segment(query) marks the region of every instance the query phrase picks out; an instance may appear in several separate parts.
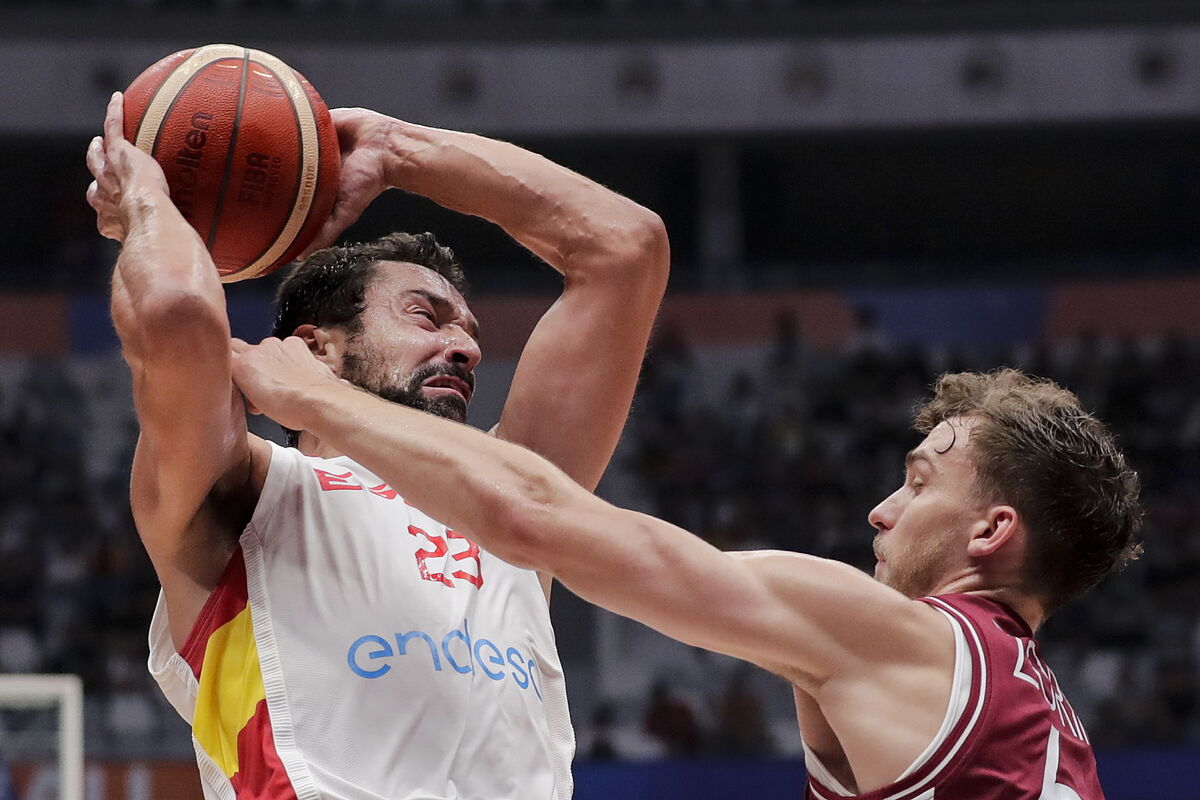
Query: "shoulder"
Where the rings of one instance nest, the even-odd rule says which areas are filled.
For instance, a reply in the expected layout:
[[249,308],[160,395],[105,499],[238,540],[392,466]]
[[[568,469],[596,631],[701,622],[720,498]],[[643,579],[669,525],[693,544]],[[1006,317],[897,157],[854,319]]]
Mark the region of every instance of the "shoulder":
[[781,551],[754,551],[727,553],[735,567],[753,571],[748,576],[768,598],[759,610],[765,615],[780,616],[775,625],[812,632],[800,645],[807,649],[820,645],[836,665],[840,677],[855,679],[874,672],[883,664],[944,667],[953,656],[954,634],[944,615],[926,603],[910,599],[855,567],[841,562],[800,553]]
[[928,603],[908,598],[860,569],[844,562],[796,552],[775,550],[731,551],[725,554],[736,562],[753,571],[766,587],[787,597],[795,593],[798,599],[810,600],[814,592],[845,601],[852,601],[852,605],[842,610],[848,617],[856,614],[855,609],[868,609],[889,614],[887,618],[893,625],[910,620],[922,628],[935,624],[940,628],[945,624]]

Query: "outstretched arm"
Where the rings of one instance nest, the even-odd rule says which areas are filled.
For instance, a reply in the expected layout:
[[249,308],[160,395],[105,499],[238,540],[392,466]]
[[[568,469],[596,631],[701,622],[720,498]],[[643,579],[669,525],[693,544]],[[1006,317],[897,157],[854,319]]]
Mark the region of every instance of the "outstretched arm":
[[949,631],[930,608],[911,601],[847,565],[798,554],[763,553],[750,556],[722,553],[688,532],[657,519],[614,507],[592,495],[538,455],[471,429],[386,402],[337,380],[296,338],[252,346],[235,340],[234,379],[250,402],[283,425],[311,431],[372,470],[419,507],[513,564],[551,573],[585,599],[642,622],[684,642],[748,660],[780,672],[805,687],[819,687],[833,677],[858,677],[883,664],[939,664],[948,655]]
[[111,314],[130,370],[140,431],[131,480],[131,505],[137,528],[164,588],[175,642],[180,645],[228,559],[235,533],[220,536],[225,529],[200,512],[211,490],[219,483],[243,483],[249,476],[250,451],[243,407],[230,378],[229,329],[224,300],[216,269],[197,234],[171,203],[164,175],[156,162],[122,137],[122,97],[117,93],[109,104],[103,135],[90,143],[86,160],[95,180],[86,193],[102,234],[123,243],[112,278]]
[[608,464],[627,417],[646,345],[665,286],[669,267],[669,249],[663,224],[656,214],[582,176],[517,146],[479,136],[413,125],[360,109],[341,109],[333,112],[343,147],[343,185],[335,212],[319,240],[328,240],[357,217],[373,196],[391,186],[425,196],[445,207],[492,221],[564,276],[564,292],[538,323],[521,357],[496,435],[526,446],[551,460],[582,485],[593,489]]

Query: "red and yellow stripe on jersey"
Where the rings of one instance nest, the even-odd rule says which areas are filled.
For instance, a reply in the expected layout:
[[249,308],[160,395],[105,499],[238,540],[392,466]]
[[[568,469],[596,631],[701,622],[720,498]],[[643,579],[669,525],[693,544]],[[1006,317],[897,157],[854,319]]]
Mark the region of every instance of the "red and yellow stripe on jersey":
[[217,588],[212,592],[180,654],[191,668],[199,684],[193,719],[193,736],[200,747],[230,781],[239,800],[296,800],[296,795],[275,747],[250,609],[244,557],[240,547],[232,556]]

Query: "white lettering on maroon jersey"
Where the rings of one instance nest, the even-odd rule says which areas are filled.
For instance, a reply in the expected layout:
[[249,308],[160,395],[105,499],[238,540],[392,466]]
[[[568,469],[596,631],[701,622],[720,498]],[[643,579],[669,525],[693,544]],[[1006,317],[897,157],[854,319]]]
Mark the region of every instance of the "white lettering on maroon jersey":
[[1077,738],[1086,743],[1090,743],[1083,726],[1061,689],[1053,672],[1040,658],[1034,640],[1012,637],[1016,644],[1017,659],[1012,673],[1014,677],[1031,685],[1038,690],[1052,711],[1057,711],[1061,722]]

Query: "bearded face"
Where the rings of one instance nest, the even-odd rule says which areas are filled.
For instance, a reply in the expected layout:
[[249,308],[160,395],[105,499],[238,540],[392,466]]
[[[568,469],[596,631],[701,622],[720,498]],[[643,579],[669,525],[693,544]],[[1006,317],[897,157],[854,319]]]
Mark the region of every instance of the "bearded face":
[[341,377],[355,385],[392,402],[459,422],[466,422],[469,398],[474,389],[475,381],[474,374],[458,363],[425,363],[406,374],[398,374],[385,363],[383,358],[364,347],[360,341],[356,341],[343,356]]
[[340,362],[331,364],[340,377],[387,400],[456,421],[466,422],[468,404],[475,386],[474,369],[482,357],[478,342],[478,324],[462,296],[443,276],[427,268],[402,262],[381,262],[364,293],[364,306],[354,327],[342,332]]
[[909,598],[923,597],[934,593],[950,569],[958,542],[953,531],[926,531],[910,540],[902,541],[879,534],[874,539],[874,549],[878,560],[874,574],[877,579]]

